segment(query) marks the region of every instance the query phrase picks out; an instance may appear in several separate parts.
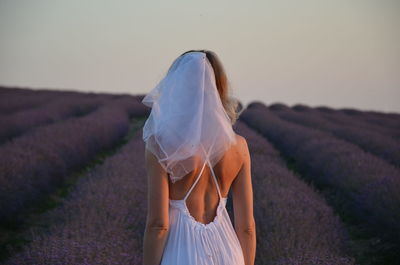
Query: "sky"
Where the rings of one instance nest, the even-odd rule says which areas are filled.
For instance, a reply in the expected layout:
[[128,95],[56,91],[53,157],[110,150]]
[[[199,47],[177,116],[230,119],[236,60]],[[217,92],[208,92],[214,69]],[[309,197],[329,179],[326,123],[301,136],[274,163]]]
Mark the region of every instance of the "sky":
[[278,1],[264,0],[255,1],[215,0],[124,1],[84,0],[0,0],[0,85],[63,90],[71,90],[116,93],[143,94],[148,92],[162,79],[173,60],[185,51],[193,49],[206,49],[214,51],[222,61],[231,85],[231,95],[239,99],[244,105],[256,100],[266,104],[283,103],[291,106],[299,104],[337,108],[353,108],[386,112],[400,112],[400,0],[282,0]]

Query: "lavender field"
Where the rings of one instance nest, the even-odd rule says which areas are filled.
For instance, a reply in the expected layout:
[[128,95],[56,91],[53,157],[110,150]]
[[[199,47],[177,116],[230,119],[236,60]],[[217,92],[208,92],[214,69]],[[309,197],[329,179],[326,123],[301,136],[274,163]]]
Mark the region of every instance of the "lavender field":
[[[141,247],[146,215],[146,174],[144,166],[144,144],[142,140],[142,128],[150,110],[140,102],[144,95],[117,95],[44,90],[37,91],[15,88],[0,88],[0,263],[9,265],[48,264],[142,264]],[[353,109],[312,108],[304,105],[290,107],[283,104],[266,105],[261,102],[253,102],[247,106],[234,126],[235,131],[246,138],[250,150],[254,196],[254,211],[257,228],[257,251],[256,264],[278,265],[395,264],[400,260],[400,141],[400,115],[375,112],[365,112]],[[228,212],[233,215],[232,200],[228,198]]]

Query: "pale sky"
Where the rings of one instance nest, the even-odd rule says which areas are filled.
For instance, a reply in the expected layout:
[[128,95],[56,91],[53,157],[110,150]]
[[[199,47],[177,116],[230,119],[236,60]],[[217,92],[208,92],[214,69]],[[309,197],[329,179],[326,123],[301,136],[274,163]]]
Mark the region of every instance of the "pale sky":
[[311,106],[348,107],[369,110],[400,112],[400,0],[337,0],[223,1],[213,0],[191,1],[177,0],[161,1],[44,0],[0,0],[0,85],[100,92],[142,94],[151,90],[164,75],[173,60],[183,52],[192,49],[207,49],[216,52],[223,63],[232,86],[232,93],[245,105],[254,100],[260,100],[267,104],[279,102],[292,106],[299,103]]

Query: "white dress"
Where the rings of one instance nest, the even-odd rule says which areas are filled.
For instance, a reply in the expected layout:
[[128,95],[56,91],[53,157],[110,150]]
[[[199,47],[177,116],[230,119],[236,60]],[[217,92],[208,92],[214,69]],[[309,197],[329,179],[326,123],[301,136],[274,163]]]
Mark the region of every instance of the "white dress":
[[210,166],[215,184],[218,192],[219,200],[215,217],[212,222],[205,224],[197,221],[191,216],[186,204],[186,200],[200,178],[206,163],[210,160],[206,160],[197,178],[186,195],[183,200],[169,200],[169,218],[170,226],[168,236],[161,261],[161,265],[244,265],[244,259],[242,250],[228,213],[225,207],[227,198],[222,196],[212,167]]

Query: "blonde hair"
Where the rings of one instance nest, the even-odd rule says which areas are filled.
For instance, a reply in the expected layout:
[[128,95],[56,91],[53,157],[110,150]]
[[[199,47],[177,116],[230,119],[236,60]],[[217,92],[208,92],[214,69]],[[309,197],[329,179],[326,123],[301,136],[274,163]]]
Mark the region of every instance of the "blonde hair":
[[230,92],[231,94],[231,89],[230,84],[227,78],[226,73],[222,64],[215,52],[207,50],[190,50],[181,54],[178,58],[187,53],[192,52],[205,52],[206,56],[213,68],[215,76],[216,84],[217,89],[223,106],[231,121],[232,126],[237,120],[239,115],[238,110],[239,102],[235,98],[231,97]]

